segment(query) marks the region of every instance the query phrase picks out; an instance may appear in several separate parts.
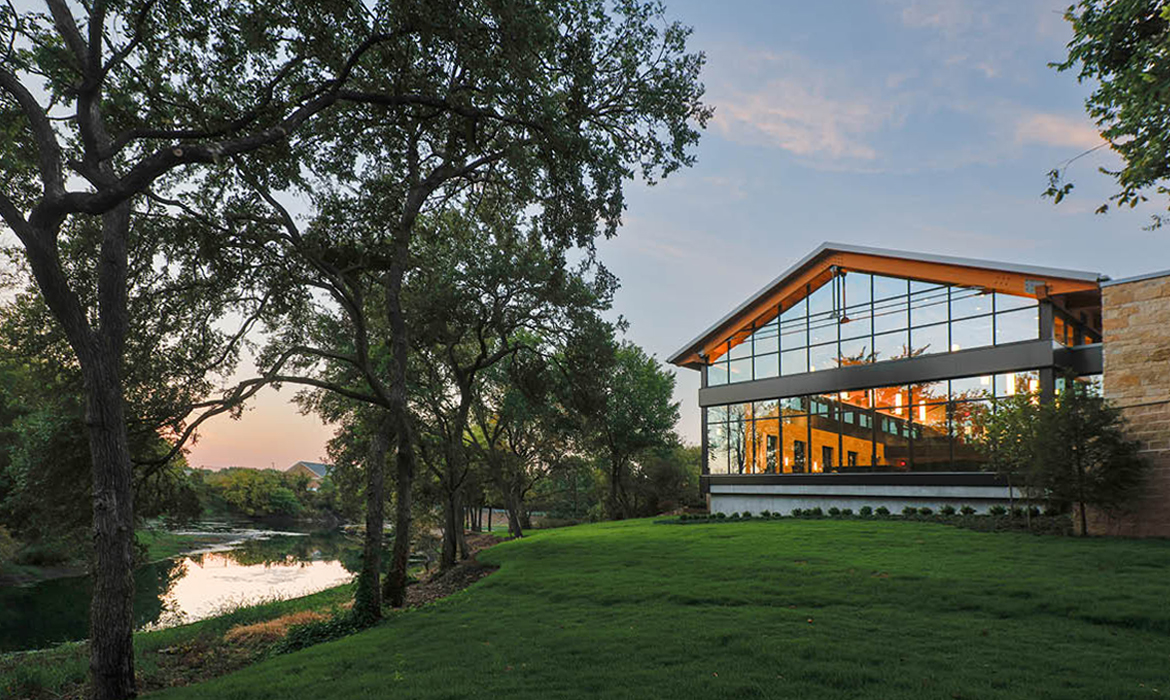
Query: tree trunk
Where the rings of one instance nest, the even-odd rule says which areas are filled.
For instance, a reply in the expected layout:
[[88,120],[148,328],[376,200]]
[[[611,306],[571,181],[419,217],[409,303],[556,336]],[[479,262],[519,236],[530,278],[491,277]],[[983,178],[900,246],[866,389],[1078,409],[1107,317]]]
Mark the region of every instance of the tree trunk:
[[[403,606],[405,601],[407,570],[410,551],[412,518],[411,512],[412,502],[412,488],[414,472],[413,453],[407,458],[399,452],[396,461],[397,465],[396,504],[394,534],[390,567],[384,583],[384,598],[392,607],[399,608]],[[401,450],[402,441],[400,437],[398,441]]]
[[507,516],[508,520],[509,535],[515,538],[519,538],[523,537],[524,524],[521,517],[520,509],[521,505],[518,503],[514,493],[510,489],[505,491]]
[[411,538],[411,508],[413,480],[415,473],[415,453],[407,399],[406,382],[409,348],[405,315],[402,307],[401,290],[410,252],[410,241],[414,217],[421,205],[418,192],[411,190],[411,203],[394,233],[394,254],[386,280],[386,297],[387,317],[391,333],[391,347],[393,359],[389,407],[390,417],[396,436],[397,469],[395,530],[390,570],[385,581],[385,597],[393,607],[402,607],[405,601],[407,571]]
[[443,505],[444,520],[443,528],[442,549],[440,563],[440,571],[446,571],[455,566],[458,550],[458,537],[457,533],[462,531],[459,521],[458,490],[454,489],[446,492]]
[[362,567],[359,575],[354,607],[355,615],[368,625],[381,618],[381,584],[380,580],[384,517],[384,471],[389,440],[389,436],[385,423],[380,416],[371,438],[369,458],[366,467],[366,529]]
[[86,384],[87,430],[92,460],[94,561],[92,574],[93,586],[90,621],[90,670],[93,696],[99,700],[119,700],[136,696],[132,637],[134,580],[133,553],[134,534],[132,472],[116,353],[108,352],[98,343],[93,354],[79,353]]

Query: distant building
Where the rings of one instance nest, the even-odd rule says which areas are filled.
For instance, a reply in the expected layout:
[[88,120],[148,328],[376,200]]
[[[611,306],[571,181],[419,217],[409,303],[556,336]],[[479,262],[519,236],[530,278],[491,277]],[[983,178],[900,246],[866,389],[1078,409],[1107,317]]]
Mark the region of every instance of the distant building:
[[316,490],[320,485],[321,480],[328,476],[332,468],[331,465],[320,463],[304,461],[298,461],[284,471],[290,474],[303,474],[310,478],[309,487],[310,490]]

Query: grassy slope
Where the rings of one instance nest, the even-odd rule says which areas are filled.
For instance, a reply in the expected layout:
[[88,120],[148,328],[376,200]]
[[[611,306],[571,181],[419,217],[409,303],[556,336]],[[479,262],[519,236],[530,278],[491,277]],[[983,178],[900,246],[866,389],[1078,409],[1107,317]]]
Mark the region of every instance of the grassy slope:
[[786,520],[687,526],[662,526],[640,521],[552,530],[493,548],[480,557],[504,568],[471,589],[429,608],[400,615],[365,633],[264,662],[210,683],[151,696],[161,698],[400,697],[404,698],[769,697],[834,698],[1035,698],[1163,696],[1170,691],[1170,542],[1043,538],[1020,534],[984,534],[926,523]]
[[[248,651],[224,649],[220,639],[225,632],[236,625],[260,622],[303,610],[327,610],[338,607],[350,600],[352,593],[350,585],[343,585],[300,598],[272,601],[238,608],[223,615],[183,626],[135,634],[136,669],[145,687],[173,682],[176,671],[162,667],[169,657],[158,653],[160,649],[177,648],[201,654],[206,669],[188,669],[194,678],[214,674],[216,665],[233,664],[238,667],[238,657]],[[0,655],[0,698],[54,697],[62,693],[74,693],[78,685],[85,682],[88,665],[88,647],[83,643],[67,643],[51,649]]]

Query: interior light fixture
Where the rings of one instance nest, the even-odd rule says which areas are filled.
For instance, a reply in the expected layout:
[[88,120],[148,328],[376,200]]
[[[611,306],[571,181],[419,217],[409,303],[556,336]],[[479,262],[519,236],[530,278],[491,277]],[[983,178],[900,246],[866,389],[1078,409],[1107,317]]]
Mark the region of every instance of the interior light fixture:
[[1015,395],[1016,391],[1016,377],[1014,373],[1009,373],[1006,377],[1006,393],[1010,396]]
[[921,405],[919,412],[919,417],[921,422],[926,422],[926,412],[927,410],[925,405]]

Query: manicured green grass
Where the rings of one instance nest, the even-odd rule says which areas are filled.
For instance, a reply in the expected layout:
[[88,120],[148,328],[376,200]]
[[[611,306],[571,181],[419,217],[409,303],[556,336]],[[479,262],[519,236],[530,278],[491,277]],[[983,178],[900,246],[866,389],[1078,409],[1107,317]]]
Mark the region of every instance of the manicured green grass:
[[531,698],[1034,698],[1161,697],[1170,692],[1170,542],[1058,538],[1009,533],[980,533],[930,523],[885,521],[790,520],[679,527],[636,521],[550,530],[482,552],[479,559],[502,566],[500,571],[465,591],[428,608],[395,615],[377,628],[337,641],[271,659],[207,683],[151,696],[169,698]]

